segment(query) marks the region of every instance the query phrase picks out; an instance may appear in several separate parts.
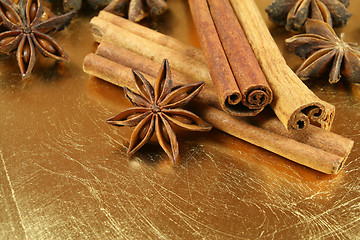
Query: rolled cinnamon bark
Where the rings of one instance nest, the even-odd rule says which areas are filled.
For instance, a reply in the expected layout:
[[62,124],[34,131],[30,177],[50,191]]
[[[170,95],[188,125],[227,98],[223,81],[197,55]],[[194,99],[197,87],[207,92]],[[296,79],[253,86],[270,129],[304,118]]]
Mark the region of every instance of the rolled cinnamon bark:
[[231,110],[234,108],[239,109],[245,113],[241,116],[253,116],[262,111],[264,107],[272,101],[272,93],[253,52],[245,36],[230,4],[227,0],[189,0],[190,8],[201,45],[205,55],[214,85],[218,92],[220,103],[224,104],[223,108],[227,108]]
[[[94,39],[99,42],[103,41],[108,41],[114,44],[130,50],[138,54],[142,55],[159,63],[165,58],[173,63],[173,68],[193,79],[197,79],[206,83],[212,82],[209,71],[205,63],[186,55],[187,54],[158,44],[140,36],[132,33],[112,23],[112,22],[99,17],[94,17],[91,22]],[[229,113],[236,116],[251,116],[255,115],[265,107],[263,106],[259,109],[252,109],[244,108],[242,101],[243,97],[239,91],[235,81],[233,87],[228,87],[224,84],[215,87],[223,89],[218,96],[221,100],[219,102],[223,109]],[[226,77],[233,78],[230,67],[228,65]],[[117,19],[119,17],[112,15],[113,18]],[[107,13],[108,17],[111,13]],[[222,71],[220,68],[218,72]],[[230,104],[227,103],[229,100]]]
[[[138,35],[132,33],[120,27],[113,24],[109,21],[102,19],[98,17],[94,17],[90,22],[92,29],[94,39],[99,42],[103,41],[107,41],[132,51],[160,63],[166,58],[173,63],[173,68],[180,72],[184,73],[188,76],[195,79],[202,79],[199,81],[211,82],[211,77],[206,64],[197,60],[178,51],[153,42]],[[113,15],[116,19],[121,17]]]
[[279,49],[276,43],[272,37],[263,18],[258,8],[253,0],[230,0],[231,4],[252,48],[274,94],[274,100],[270,105],[280,120],[287,128],[296,130],[303,129],[310,123],[321,126],[325,129],[330,129],[335,115],[335,107],[332,105],[321,100],[312,92],[305,85],[288,66]]
[[[112,61],[132,69],[134,69],[144,73],[152,76],[156,76],[158,71],[161,67],[161,63],[158,63],[140,55],[124,48],[115,45],[108,42],[101,42],[96,51],[96,55],[101,56]],[[220,105],[216,93],[214,86],[211,84],[205,84],[201,92],[199,93],[206,102],[212,106],[220,108]],[[186,85],[187,84],[192,84],[195,82],[185,75],[175,70],[172,70],[172,77],[177,80],[178,84]]]
[[[353,141],[314,126],[309,126],[309,128],[301,132],[301,135],[289,133],[282,125],[280,121],[273,117],[264,117],[253,119],[253,123],[229,115],[224,112],[205,104],[196,103],[192,106],[197,109],[197,113],[206,121],[215,127],[229,134],[272,152],[298,163],[328,174],[334,174],[338,173],[348,156],[353,145]],[[132,69],[100,56],[94,54],[90,54],[85,57],[83,67],[84,71],[90,74],[122,87],[125,86],[133,91],[137,91],[134,80]],[[156,73],[151,73],[152,76],[145,74],[145,78],[154,84]],[[197,99],[203,103],[207,103],[206,95],[199,94]],[[179,82],[174,75],[173,79],[174,85],[185,84],[181,81]]]
[[[334,106],[316,97],[298,78],[286,64],[285,60],[279,56],[279,50],[274,42],[273,38],[262,41],[263,46],[259,45],[259,49],[255,49],[252,42],[248,36],[246,29],[242,26],[264,73],[273,91],[274,99],[271,106],[278,117],[287,129],[294,130],[304,130],[310,123],[316,126],[320,126],[325,129],[330,130],[334,118],[335,110]],[[178,41],[168,36],[159,33],[150,29],[145,30],[143,26],[131,22],[110,13],[100,12],[99,16],[92,19],[93,31],[93,35],[96,41],[106,40],[135,52],[159,63],[169,55],[169,60],[172,64],[172,68],[198,81],[203,81],[208,84],[211,82],[210,76],[204,77],[197,68],[183,61],[172,61],[171,58],[175,59],[182,55],[186,55],[194,60],[194,56],[188,53],[193,51],[194,48],[183,43],[181,48],[176,49],[174,46]],[[261,21],[257,20],[254,27],[263,29],[259,33],[258,37],[262,39],[261,32],[264,31],[270,34],[260,14]],[[271,59],[266,61],[270,66],[271,71],[264,69],[259,59],[260,53],[266,53],[266,57]],[[98,21],[99,17],[107,23],[120,22],[128,22],[128,24],[110,25],[106,25]],[[166,44],[172,45],[171,49],[176,53],[176,55],[164,54],[167,50]],[[132,42],[141,40],[141,45],[134,47]],[[123,29],[121,35],[115,34],[119,27]],[[107,31],[103,29],[109,27],[113,28],[117,26],[114,31]],[[277,57],[272,58],[271,56],[274,51]],[[133,35],[144,36],[139,39]],[[271,48],[266,45],[269,40]],[[186,46],[188,46],[191,50],[187,50]],[[271,85],[269,79],[273,79]],[[140,35],[144,30],[145,34]],[[116,36],[111,36],[112,32]],[[165,48],[157,47],[160,45]],[[234,12],[237,13],[236,7]],[[201,71],[206,72],[203,68]],[[259,11],[256,7],[255,11]],[[190,74],[194,70],[194,74]],[[264,30],[265,25],[266,31]]]
[[177,51],[189,57],[201,62],[205,63],[206,60],[201,50],[197,48],[184,43],[176,39],[169,36],[153,30],[136,23],[127,20],[127,19],[115,16],[111,13],[104,11],[100,11],[98,17],[128,31],[144,38],[158,44]]

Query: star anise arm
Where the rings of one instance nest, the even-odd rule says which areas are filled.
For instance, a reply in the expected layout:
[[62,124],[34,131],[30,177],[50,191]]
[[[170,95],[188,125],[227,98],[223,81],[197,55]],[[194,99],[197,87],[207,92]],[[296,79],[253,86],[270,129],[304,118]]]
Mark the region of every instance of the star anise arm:
[[151,104],[142,96],[138,94],[133,92],[129,89],[125,87],[124,88],[125,95],[134,106],[149,107],[151,107]]
[[285,40],[287,48],[291,51],[296,52],[294,53],[304,59],[306,58],[315,51],[321,49],[326,48],[330,48],[334,45],[332,42],[325,38],[321,36],[314,34],[299,34]]
[[70,24],[73,18],[76,14],[76,12],[74,11],[62,15],[50,18],[38,24],[34,25],[33,29],[39,32],[44,33],[48,33],[56,31],[60,31],[62,30]]
[[135,78],[135,82],[138,90],[139,90],[143,97],[144,97],[149,101],[147,102],[155,103],[154,90],[152,86],[151,85],[139,71],[135,70],[133,70],[133,73]]
[[348,21],[352,14],[347,10],[347,6],[349,5],[349,1],[341,1],[335,0],[337,1],[331,0],[321,0],[327,7],[331,13],[332,22],[334,27],[342,27],[346,25]]
[[169,122],[174,123],[174,124],[187,130],[194,131],[210,131],[212,127],[212,126],[208,124],[199,117],[193,113],[189,111],[182,109],[165,109],[167,110],[163,110],[164,115],[163,115]]
[[204,85],[204,82],[198,82],[198,83],[182,86],[172,91],[158,104],[162,107],[167,109],[170,108],[174,108],[181,107],[185,105],[197,95],[202,89]]
[[155,126],[156,135],[159,143],[162,148],[173,162],[177,162],[179,152],[179,148],[175,133],[174,132],[167,120],[163,117],[163,113],[162,115],[161,113],[156,115]]
[[36,61],[36,54],[34,45],[29,35],[22,34],[22,38],[20,42],[18,47],[16,56],[17,58],[18,65],[20,69],[22,76],[25,78],[29,77]]
[[315,19],[323,21],[327,23],[332,26],[332,19],[331,14],[329,10],[325,4],[322,1],[318,0],[312,0],[311,7],[311,19]]
[[266,9],[266,11],[270,19],[274,22],[281,25],[285,25],[286,24],[287,16],[290,10],[298,0],[274,0]]
[[30,34],[32,40],[37,48],[44,56],[53,58],[59,61],[65,62],[69,62],[71,60],[62,48],[57,42],[57,41],[48,35],[38,32],[35,31]]
[[149,141],[149,140],[153,134],[155,129],[155,115],[151,114],[150,114],[141,121],[139,123],[135,128],[133,132],[132,133],[130,140],[130,144],[127,152],[129,156],[130,155],[131,155],[141,148],[145,143]]
[[307,35],[308,34],[313,34],[321,36],[330,41],[339,41],[339,39],[336,34],[332,27],[328,24],[322,21],[318,20],[308,19],[305,26]]
[[43,10],[41,6],[40,0],[22,0],[19,2],[20,10],[20,15],[24,18],[26,26],[31,26],[35,25],[41,21]]
[[333,59],[336,53],[336,51],[332,49],[322,49],[318,51],[317,51],[307,58],[303,63],[298,69],[295,73],[303,80],[307,80],[312,77],[319,77],[325,73],[330,71],[328,70],[333,64]]
[[141,107],[133,107],[135,108],[130,108],[126,110],[121,112],[115,116],[106,120],[106,122],[116,126],[129,126],[131,127],[136,125],[146,117],[150,114],[149,110],[145,108]]
[[0,16],[3,22],[3,24],[11,30],[20,28],[20,27],[22,24],[21,18],[14,8],[9,2],[2,0],[0,0]]
[[7,31],[2,33],[0,33],[0,52],[5,53],[9,53],[13,50],[16,49],[20,42],[22,38],[21,30],[15,30],[11,31]]
[[340,80],[341,74],[340,76],[341,68],[344,56],[344,50],[337,50],[335,54],[332,67],[330,73],[329,77],[329,81],[331,84],[336,83]]
[[360,83],[360,50],[345,50],[346,52],[344,56],[342,69],[341,70],[342,75],[349,81],[352,82],[356,83]]
[[155,101],[157,104],[163,100],[171,91],[172,87],[171,73],[168,61],[167,59],[164,59],[162,63],[161,67],[157,75],[156,81],[155,84],[155,90],[154,88],[155,94]]
[[301,30],[309,15],[309,9],[311,0],[298,0],[300,1],[296,2],[292,9],[289,12],[287,16],[287,21],[285,27],[288,30],[292,30],[299,31]]

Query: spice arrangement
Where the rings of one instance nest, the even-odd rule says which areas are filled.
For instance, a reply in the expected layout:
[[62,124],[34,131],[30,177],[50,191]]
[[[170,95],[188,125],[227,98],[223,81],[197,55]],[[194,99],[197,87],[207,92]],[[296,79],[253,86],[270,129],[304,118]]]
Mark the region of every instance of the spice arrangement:
[[[253,119],[234,117],[221,110],[216,97],[216,90],[213,84],[209,81],[197,97],[198,101],[191,106],[199,116],[214,127],[236,137],[268,150],[293,161],[325,173],[332,174],[338,173],[352,148],[353,141],[315,126],[310,125],[305,129],[292,133],[287,131],[277,117],[260,114]],[[182,59],[181,55],[190,56],[197,52],[193,47],[182,44],[176,45],[177,40],[162,34],[108,13],[100,12],[99,16],[92,19],[94,36],[100,43],[95,54],[91,53],[84,59],[83,69],[87,73],[122,87],[126,86],[134,91],[138,90],[132,76],[132,69],[136,69],[144,73],[147,79],[154,82],[157,74],[155,70],[159,68],[161,64],[156,61],[156,57],[141,56],[141,52],[146,52],[150,45],[153,50],[155,42],[170,46],[175,45],[177,49],[168,47],[177,53],[175,55]],[[124,31],[133,39],[132,33],[144,43],[144,39],[135,32],[147,37],[146,45],[134,50],[125,49],[124,44],[117,39],[114,43],[109,43],[110,35],[99,34],[98,27],[99,18],[108,23],[107,28],[114,28],[114,32]],[[195,84],[198,79],[190,78],[183,72],[174,69],[172,73],[174,84]],[[118,17],[122,25],[112,26],[108,22],[115,22]]]
[[[87,73],[124,88],[125,94],[133,106],[108,119],[107,124],[135,127],[129,141],[128,155],[134,154],[154,136],[173,163],[179,159],[179,147],[175,132],[181,129],[193,131],[209,131],[213,127],[298,163],[328,174],[335,174],[339,172],[352,148],[353,141],[329,131],[334,121],[335,107],[317,97],[302,81],[312,77],[330,73],[330,83],[338,82],[340,75],[352,82],[359,82],[359,51],[355,44],[345,43],[342,37],[338,38],[331,26],[345,25],[351,14],[347,11],[348,1],[305,1],[274,1],[267,10],[273,20],[286,25],[286,29],[300,31],[305,25],[306,33],[287,39],[288,48],[306,60],[297,72],[298,76],[290,69],[270,33],[254,0],[188,0],[202,50],[190,46],[170,37],[135,23],[149,14],[156,15],[162,14],[168,7],[164,0],[136,1],[114,0],[90,22],[94,39],[99,43],[95,52],[87,55],[83,63],[83,70]],[[18,64],[23,77],[29,77],[36,61],[36,48],[44,55],[60,61],[69,61],[68,56],[55,40],[46,34],[65,28],[70,23],[75,13],[43,19],[43,11],[40,0],[21,1],[18,5],[1,0],[0,14],[4,24],[9,30],[0,34],[0,51],[9,54],[16,50]],[[189,109],[194,110],[196,115],[183,107],[188,104]],[[276,115],[265,109],[268,104]],[[286,21],[280,19],[285,13]]]
[[43,11],[40,0],[21,0],[18,5],[2,0],[0,2],[0,16],[3,20],[3,25],[10,30],[0,33],[0,52],[3,53],[10,54],[16,51],[16,57],[21,74],[23,78],[29,77],[36,61],[36,49],[43,55],[54,59],[58,61],[69,62],[69,58],[65,52],[52,36],[51,38],[48,34],[54,31],[59,31],[65,28],[71,21],[75,14],[75,12],[73,12],[43,20]]
[[[286,127],[291,130],[300,130],[304,129],[311,123],[329,130],[333,120],[334,107],[330,104],[326,103],[318,98],[310,91],[287,65],[278,48],[271,36],[254,2],[253,4],[254,10],[249,11],[259,14],[255,16],[247,16],[251,19],[257,19],[265,25],[254,26],[260,30],[254,30],[251,27],[247,28],[258,33],[254,37],[257,41],[259,48],[263,52],[258,52],[252,47],[261,67],[274,94],[274,100],[271,105],[273,109]],[[172,48],[172,46],[177,44],[164,35],[160,36],[154,31],[146,31],[142,27],[135,24],[114,24],[119,17],[108,13],[100,12],[99,17],[94,17],[91,21],[93,35],[95,40],[99,42],[106,41],[122,47],[160,63],[164,58],[168,59],[172,66],[172,69],[182,73],[189,78],[199,81],[203,81],[208,85],[213,85],[210,74],[205,61],[200,62],[201,57],[194,58],[195,51],[191,48],[186,51],[184,47]],[[295,98],[289,93],[295,91],[302,97]],[[272,50],[262,50],[264,45]],[[183,50],[187,54],[180,54]],[[265,67],[261,66],[263,62]],[[128,36],[125,38],[120,36]]]

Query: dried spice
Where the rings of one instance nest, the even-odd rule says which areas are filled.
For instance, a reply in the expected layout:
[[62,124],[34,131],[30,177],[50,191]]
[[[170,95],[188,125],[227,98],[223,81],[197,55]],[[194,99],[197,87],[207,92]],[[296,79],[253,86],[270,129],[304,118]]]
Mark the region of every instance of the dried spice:
[[345,26],[351,15],[351,13],[347,10],[350,0],[275,0],[265,9],[270,19],[276,23],[281,25],[285,25],[286,30],[302,31],[305,23],[307,19],[314,19],[321,20],[327,22],[330,26],[339,27]]
[[[215,89],[211,89],[205,94],[203,89],[197,97],[198,101],[195,106],[198,114],[215,128],[250,143],[298,163],[328,174],[336,174],[340,171],[352,148],[354,141],[317,127],[311,125],[306,129],[296,134],[291,133],[286,130],[278,119],[273,114],[267,114],[248,119],[234,117],[218,109],[209,106],[208,94],[216,95]],[[116,46],[109,48],[109,44],[102,42],[95,54],[91,53],[86,56],[83,63],[83,68],[86,73],[93,75],[113,84],[122,87],[127,86],[133,90],[137,89],[133,80],[133,73],[130,66],[126,66],[114,59],[108,59],[109,56],[113,57],[112,53]],[[145,59],[137,55],[144,60],[139,66],[142,65],[142,72],[149,74],[148,80],[154,83],[157,75],[153,70],[156,63],[149,59]],[[175,84],[185,82],[177,74],[173,74]],[[105,56],[100,54],[99,48],[102,44],[104,53],[107,49],[109,54]],[[187,78],[187,83],[196,83],[195,79]]]
[[124,17],[128,17],[129,21],[138,22],[150,14],[154,16],[158,16],[164,13],[167,9],[167,5],[166,0],[112,0],[109,4],[104,10],[108,12],[111,12],[120,16]]
[[17,61],[22,75],[25,78],[29,77],[36,61],[36,47],[42,55],[53,58],[59,61],[65,62],[69,62],[69,58],[57,42],[51,37],[46,34],[64,29],[71,21],[75,14],[75,12],[68,13],[63,15],[50,18],[42,22],[43,9],[39,0],[21,0],[18,5],[14,5],[5,0],[0,0],[0,17],[4,20],[3,24],[10,30],[0,33],[0,52],[10,54],[16,50]]
[[160,145],[172,161],[176,162],[178,157],[179,149],[175,133],[171,126],[176,125],[182,128],[193,131],[209,131],[212,127],[206,123],[193,113],[180,108],[185,105],[200,92],[204,84],[203,82],[187,85],[175,87],[173,89],[169,65],[167,60],[164,60],[157,76],[154,89],[139,71],[133,70],[135,78],[135,82],[140,94],[135,93],[124,86],[126,96],[134,106],[107,120],[108,123],[118,126],[136,126],[130,138],[130,145],[128,151],[129,156],[140,149],[144,144],[150,140],[154,132]]
[[296,35],[286,40],[287,47],[303,59],[306,59],[302,65],[296,71],[297,75],[303,80],[307,80],[310,78],[320,77],[329,73],[329,83],[335,83],[339,81],[341,76],[349,81],[359,83],[360,81],[360,48],[354,43],[346,43],[343,39],[345,34],[341,34],[339,38],[329,24],[322,21],[309,19],[306,24],[306,34],[302,34]]

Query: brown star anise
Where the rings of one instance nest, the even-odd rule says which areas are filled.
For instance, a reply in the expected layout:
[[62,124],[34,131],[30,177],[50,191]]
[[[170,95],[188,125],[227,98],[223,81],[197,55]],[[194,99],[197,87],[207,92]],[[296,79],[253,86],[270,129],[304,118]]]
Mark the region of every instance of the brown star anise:
[[123,17],[127,16],[129,20],[134,22],[138,22],[150,14],[150,15],[154,16],[158,16],[162,14],[166,11],[168,7],[166,1],[167,0],[112,0],[107,7],[104,8],[104,10],[118,15]]
[[130,145],[128,149],[128,155],[132,154],[142,147],[145,143],[149,141],[154,132],[160,145],[170,158],[175,162],[178,158],[179,148],[175,133],[171,126],[176,125],[182,128],[193,131],[207,131],[211,130],[211,126],[202,120],[196,115],[188,111],[180,108],[185,105],[200,92],[204,84],[203,82],[176,87],[172,87],[171,75],[168,61],[165,59],[162,64],[155,82],[155,88],[153,88],[140,72],[133,70],[135,78],[135,82],[140,94],[136,94],[127,88],[124,88],[126,96],[135,107],[130,108],[107,120],[108,123],[118,126],[136,126],[130,138]]
[[326,22],[330,25],[336,27],[341,27],[345,25],[352,14],[347,10],[350,0],[275,0],[265,9],[270,19],[276,23],[281,25],[285,25],[285,28],[289,31],[302,31],[305,23],[308,18],[313,19],[321,20]]
[[360,83],[360,50],[356,43],[346,43],[343,39],[343,33],[339,39],[336,34],[329,24],[319,20],[313,20],[309,19],[306,24],[306,34],[302,34],[296,35],[286,40],[287,47],[292,51],[293,51],[303,59],[306,59],[296,72],[299,77],[303,80],[306,80],[312,77],[318,77],[330,72],[329,82],[334,83],[338,82],[340,78],[340,74],[349,81]]
[[11,4],[5,0],[0,0],[0,16],[3,20],[3,24],[10,30],[0,34],[0,52],[9,54],[17,49],[16,57],[21,73],[24,78],[29,77],[36,61],[36,53],[35,48],[37,48],[44,56],[53,58],[59,61],[69,62],[69,58],[57,42],[51,37],[46,34],[51,32],[61,30],[70,23],[76,12],[73,12],[58,16],[42,21],[43,10],[41,5],[40,0],[21,0],[18,5]]

